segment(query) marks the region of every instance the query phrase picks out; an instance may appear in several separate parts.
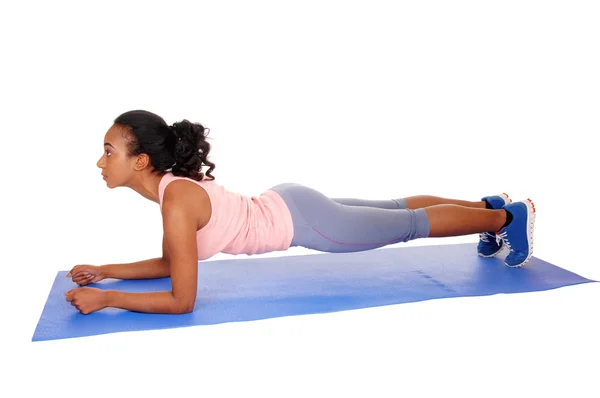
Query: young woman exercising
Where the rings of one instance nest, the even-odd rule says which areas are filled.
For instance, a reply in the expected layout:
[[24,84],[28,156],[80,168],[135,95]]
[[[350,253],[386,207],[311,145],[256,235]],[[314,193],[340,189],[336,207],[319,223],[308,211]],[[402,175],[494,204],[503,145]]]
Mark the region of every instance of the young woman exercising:
[[[125,112],[117,118],[104,137],[104,152],[97,164],[109,188],[128,187],[160,206],[163,222],[163,242],[162,257],[127,264],[77,265],[66,275],[80,286],[65,293],[66,299],[82,313],[88,314],[110,306],[137,312],[178,314],[193,311],[196,301],[198,261],[207,259],[220,252],[231,254],[253,254],[286,250],[293,245],[333,253],[362,251],[420,238],[479,234],[478,255],[492,258],[505,245],[510,251],[504,262],[510,267],[520,267],[532,257],[535,209],[531,200],[512,202],[506,194],[487,196],[478,201],[455,200],[432,196],[421,196],[384,200],[330,198],[311,188],[296,183],[285,183],[275,186],[254,198],[232,192],[217,183],[211,173],[216,165],[206,159],[211,148],[205,137],[208,133],[202,125],[184,120],[169,127],[160,116],[142,110]],[[126,279],[168,278],[172,281],[172,291],[137,293],[105,290],[84,286],[107,278]],[[201,171],[203,166],[209,166],[205,176]]]

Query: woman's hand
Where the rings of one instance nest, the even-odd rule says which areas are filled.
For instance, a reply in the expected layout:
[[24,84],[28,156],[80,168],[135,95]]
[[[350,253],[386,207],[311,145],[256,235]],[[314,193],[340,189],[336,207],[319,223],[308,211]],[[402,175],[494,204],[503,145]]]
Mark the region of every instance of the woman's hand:
[[83,314],[89,314],[100,310],[108,306],[108,291],[95,288],[85,287],[73,289],[65,293],[66,299],[69,302],[79,310]]
[[81,286],[84,286],[90,283],[95,283],[100,281],[105,278],[101,271],[100,266],[88,265],[77,265],[71,269],[71,271],[65,277],[71,277],[73,282],[74,282]]

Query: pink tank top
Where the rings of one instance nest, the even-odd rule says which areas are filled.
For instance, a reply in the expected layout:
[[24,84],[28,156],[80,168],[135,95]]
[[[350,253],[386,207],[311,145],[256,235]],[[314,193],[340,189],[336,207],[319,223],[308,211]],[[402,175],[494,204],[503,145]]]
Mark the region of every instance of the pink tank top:
[[272,190],[268,190],[257,197],[250,197],[229,191],[212,180],[197,181],[190,178],[175,176],[171,173],[166,173],[159,183],[159,202],[161,209],[165,188],[170,182],[180,178],[190,181],[202,187],[207,193],[211,202],[212,212],[208,224],[196,233],[198,253],[198,260],[205,260],[220,252],[230,254],[258,254],[266,252],[287,250],[290,246],[293,238],[293,224],[291,214],[287,206],[279,194]]

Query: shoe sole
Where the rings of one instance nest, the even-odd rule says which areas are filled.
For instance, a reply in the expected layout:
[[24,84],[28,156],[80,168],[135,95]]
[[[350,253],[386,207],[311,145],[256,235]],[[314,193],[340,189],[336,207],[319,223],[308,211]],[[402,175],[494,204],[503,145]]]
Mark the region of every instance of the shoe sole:
[[[486,258],[490,258],[498,256],[502,251],[502,248],[505,246],[501,246],[495,253],[489,255],[485,255],[481,253],[477,252],[480,257]],[[503,193],[497,195],[503,198],[505,202],[505,205],[508,204],[512,203],[512,199],[509,196],[509,195],[503,192]]]
[[534,229],[536,214],[535,206],[533,201],[529,198],[523,201],[527,207],[527,224],[528,232],[527,230],[528,245],[529,249],[527,258],[522,262],[518,264],[514,265],[510,265],[505,262],[505,265],[512,268],[518,268],[523,266],[529,261],[533,254],[534,240],[533,242]]
[[505,200],[505,204],[507,204],[512,203],[512,199],[510,198],[508,194],[504,193],[503,193],[498,196],[500,196]]

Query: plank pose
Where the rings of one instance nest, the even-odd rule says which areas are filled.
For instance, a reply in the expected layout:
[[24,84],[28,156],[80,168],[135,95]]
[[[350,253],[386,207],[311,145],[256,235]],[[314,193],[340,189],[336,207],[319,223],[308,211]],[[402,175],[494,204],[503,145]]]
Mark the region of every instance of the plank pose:
[[[185,119],[170,126],[158,115],[142,110],[133,110],[120,115],[106,133],[104,139],[104,153],[97,163],[109,188],[129,187],[147,199],[159,204],[163,222],[162,257],[127,264],[77,265],[66,275],[81,287],[65,292],[66,299],[82,313],[88,314],[110,306],[138,312],[179,314],[193,311],[196,301],[198,262],[219,253],[252,255],[272,251],[282,251],[294,246],[335,253],[369,250],[396,243],[422,238],[479,234],[478,255],[485,257],[495,256],[504,245],[510,250],[504,264],[511,267],[521,267],[532,257],[535,208],[531,199],[514,202],[505,194],[490,195],[476,201],[458,200],[426,195],[383,200],[370,200],[347,198],[330,198],[310,187],[290,182],[276,185],[257,196],[250,197],[230,191],[216,182],[212,174],[215,164],[207,160],[211,145],[206,141],[209,129]],[[85,286],[107,278],[126,279],[141,279],[171,277],[172,291],[137,293],[106,290]],[[209,167],[205,174],[201,171],[204,166]]]

